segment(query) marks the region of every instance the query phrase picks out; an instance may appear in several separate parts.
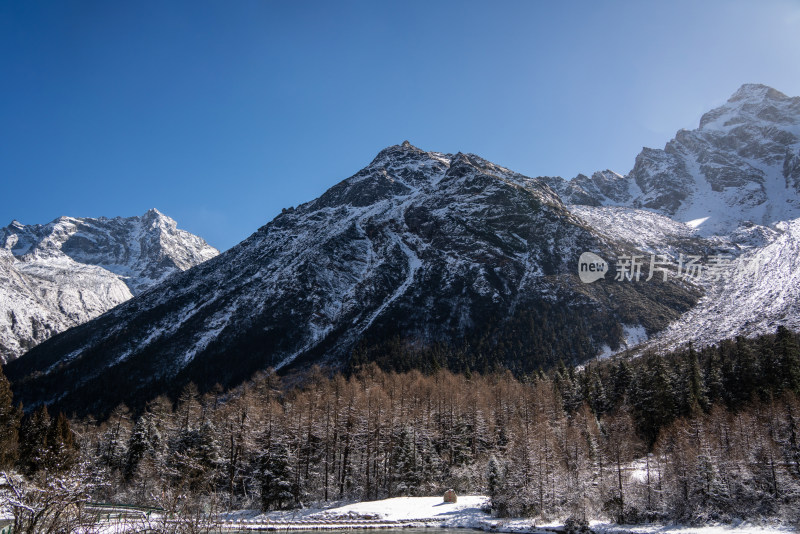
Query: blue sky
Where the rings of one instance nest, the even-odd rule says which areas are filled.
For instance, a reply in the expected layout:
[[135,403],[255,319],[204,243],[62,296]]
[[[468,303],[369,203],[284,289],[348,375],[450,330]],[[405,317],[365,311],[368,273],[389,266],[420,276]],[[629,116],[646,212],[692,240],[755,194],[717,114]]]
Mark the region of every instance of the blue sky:
[[472,152],[525,174],[573,176],[607,168],[626,174],[643,146],[662,147],[680,128],[696,128],[701,113],[725,101],[742,83],[766,83],[790,95],[800,95],[800,1],[459,2],[433,1],[384,2],[172,1],[73,1],[67,2],[0,2],[0,222],[45,223],[59,216],[132,216],[155,206],[220,249],[230,248],[286,208],[312,199],[367,164],[381,148],[407,140],[427,150]]

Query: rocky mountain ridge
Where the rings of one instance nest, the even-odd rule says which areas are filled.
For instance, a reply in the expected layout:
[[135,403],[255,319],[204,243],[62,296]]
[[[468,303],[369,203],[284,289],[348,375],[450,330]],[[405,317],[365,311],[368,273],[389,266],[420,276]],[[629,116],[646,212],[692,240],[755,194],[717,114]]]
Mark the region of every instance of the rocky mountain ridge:
[[94,318],[164,280],[172,274],[185,270],[217,255],[217,251],[200,238],[178,228],[174,220],[153,209],[138,217],[96,218],[61,217],[45,225],[24,225],[15,221],[0,230],[0,361],[11,360],[53,335]]
[[591,178],[581,175],[570,181],[549,177],[548,182],[567,204],[622,206],[652,211],[697,227],[702,235],[724,235],[735,231],[742,221],[767,226],[800,216],[800,97],[790,97],[764,85],[746,84],[736,91],[725,104],[703,115],[698,128],[692,131],[682,130],[662,149],[644,148],[637,157],[633,169],[625,176],[608,171],[593,174]]

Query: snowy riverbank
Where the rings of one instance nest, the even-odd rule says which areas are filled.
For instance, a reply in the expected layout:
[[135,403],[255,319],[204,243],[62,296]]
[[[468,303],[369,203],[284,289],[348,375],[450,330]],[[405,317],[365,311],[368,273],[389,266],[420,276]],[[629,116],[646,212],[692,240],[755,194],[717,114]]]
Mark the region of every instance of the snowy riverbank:
[[[224,514],[208,526],[213,532],[288,531],[376,529],[427,529],[456,528],[515,534],[550,534],[563,533],[563,522],[542,523],[531,519],[511,518],[494,518],[486,511],[489,499],[484,496],[459,496],[457,503],[446,503],[438,497],[401,497],[376,501],[361,502],[325,508],[306,508],[297,510],[262,513],[255,510],[243,510]],[[731,525],[711,525],[700,527],[680,525],[620,525],[592,520],[589,528],[597,534],[788,534],[796,531],[790,527],[776,524],[759,525],[743,522]],[[118,517],[103,524],[80,531],[87,533],[118,534],[147,531],[159,526],[176,525],[185,521],[159,517],[155,514],[146,518]]]
[[681,525],[620,525],[603,522],[590,522],[590,528],[598,534],[727,534],[786,534],[798,531],[790,527],[776,524],[768,525],[758,525],[747,522],[742,522],[735,524],[725,525],[721,524],[696,527]]
[[[441,497],[401,497],[375,501],[367,501],[322,509],[310,508],[287,512],[272,512],[261,514],[254,512],[242,512],[228,516],[232,522],[245,525],[249,528],[269,528],[277,530],[326,529],[435,527],[475,529],[494,532],[517,533],[551,533],[563,530],[563,522],[541,523],[530,519],[496,518],[487,513],[488,496],[459,496],[457,503],[444,503]],[[589,527],[598,534],[787,534],[795,530],[789,527],[778,525],[756,525],[744,522],[732,525],[712,525],[701,527],[692,527],[681,525],[618,525],[606,522],[592,521]]]
[[248,528],[268,528],[278,530],[306,529],[323,530],[330,529],[436,527],[491,529],[491,517],[486,511],[489,497],[481,496],[460,496],[457,503],[444,503],[442,497],[401,497],[375,501],[368,501],[324,508],[306,508],[294,511],[260,513],[244,511],[225,515],[226,522],[242,524]]

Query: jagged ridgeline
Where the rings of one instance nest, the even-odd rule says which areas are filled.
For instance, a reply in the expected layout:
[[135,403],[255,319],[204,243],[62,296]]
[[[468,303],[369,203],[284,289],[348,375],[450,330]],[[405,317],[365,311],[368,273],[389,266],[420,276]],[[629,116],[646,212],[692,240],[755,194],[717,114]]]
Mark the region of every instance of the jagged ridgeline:
[[696,130],[681,130],[661,149],[644,148],[637,157],[630,174],[623,176],[608,170],[595,173],[591,178],[581,175],[571,180],[556,177],[546,179],[566,203],[599,206],[611,205],[645,209],[665,215],[682,222],[697,221],[701,235],[726,235],[735,231],[744,220],[763,226],[800,217],[800,97],[790,97],[770,87],[759,84],[745,84],[734,93],[725,104],[704,114]]
[[152,208],[141,216],[106,218],[80,218],[63,216],[47,224],[26,225],[15,221],[0,230],[0,363],[13,360],[51,336],[96,317],[123,302],[146,291],[176,272],[185,270],[217,255],[218,251],[199,237],[177,228],[177,222]]
[[619,348],[627,325],[637,325],[651,334],[664,328],[694,304],[700,294],[693,288],[673,281],[623,285],[609,278],[585,285],[578,279],[577,264],[581,252],[592,251],[610,259],[637,250],[628,241],[600,234],[569,210],[544,181],[524,176],[472,155],[425,152],[406,142],[383,150],[369,165],[313,201],[286,211],[231,250],[171,279],[93,321],[51,339],[9,365],[6,371],[25,406],[52,402],[72,412],[104,412],[123,402],[139,405],[160,392],[175,393],[192,380],[203,390],[216,384],[230,387],[271,366],[287,372],[321,362],[341,369],[353,358],[379,360],[384,366],[397,369],[438,365],[482,371],[502,366],[523,372],[549,366],[561,359],[577,363],[595,356],[602,346]]

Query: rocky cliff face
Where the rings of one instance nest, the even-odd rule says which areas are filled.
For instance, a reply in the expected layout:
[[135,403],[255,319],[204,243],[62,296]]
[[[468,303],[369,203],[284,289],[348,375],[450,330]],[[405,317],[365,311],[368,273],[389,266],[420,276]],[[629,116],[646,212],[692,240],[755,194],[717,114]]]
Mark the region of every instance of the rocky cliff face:
[[140,217],[105,219],[62,217],[46,225],[23,225],[16,221],[0,230],[0,360],[8,361],[55,334],[94,318],[178,272],[198,264],[219,254],[200,238],[177,228],[175,221],[155,210],[151,210]]

